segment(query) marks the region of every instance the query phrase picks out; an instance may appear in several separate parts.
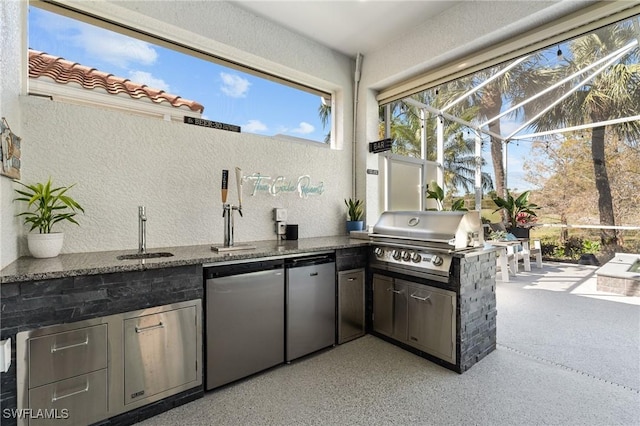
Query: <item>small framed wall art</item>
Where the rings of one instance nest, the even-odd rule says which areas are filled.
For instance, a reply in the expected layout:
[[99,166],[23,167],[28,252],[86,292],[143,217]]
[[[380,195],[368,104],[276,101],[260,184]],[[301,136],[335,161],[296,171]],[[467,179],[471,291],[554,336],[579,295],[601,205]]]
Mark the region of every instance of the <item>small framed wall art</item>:
[[0,157],[1,161],[0,174],[13,179],[20,179],[20,160],[21,138],[14,134],[11,130],[5,118],[3,116],[0,122],[0,136],[1,140],[0,151]]

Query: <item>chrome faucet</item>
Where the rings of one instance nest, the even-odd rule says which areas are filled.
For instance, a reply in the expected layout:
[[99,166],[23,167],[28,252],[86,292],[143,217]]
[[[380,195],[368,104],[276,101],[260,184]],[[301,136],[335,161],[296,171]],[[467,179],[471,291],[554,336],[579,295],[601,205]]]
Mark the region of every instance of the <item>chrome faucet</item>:
[[144,206],[139,206],[138,216],[139,222],[139,246],[138,253],[146,253],[146,222],[147,220]]

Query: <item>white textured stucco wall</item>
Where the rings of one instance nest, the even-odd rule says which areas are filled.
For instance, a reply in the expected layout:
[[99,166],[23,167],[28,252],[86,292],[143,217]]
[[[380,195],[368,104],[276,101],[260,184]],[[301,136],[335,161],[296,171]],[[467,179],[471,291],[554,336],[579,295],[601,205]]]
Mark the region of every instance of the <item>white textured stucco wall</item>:
[[[0,104],[0,117],[5,117],[13,132],[19,136],[23,136],[21,124],[21,113],[19,105],[19,99],[21,84],[21,65],[22,35],[20,28],[16,28],[15,23],[20,21],[24,11],[24,2],[13,0],[0,2],[0,53]],[[12,200],[14,196],[12,180],[0,175],[0,269],[13,261],[18,255],[19,251],[18,247],[19,221],[15,216],[16,210]]]
[[281,175],[296,179],[301,175],[310,175],[312,182],[323,182],[326,193],[304,199],[292,194],[273,196],[261,192],[251,197],[251,183],[246,183],[243,192],[243,219],[236,215],[235,241],[274,239],[272,212],[273,207],[288,208],[289,222],[299,224],[299,238],[344,234],[345,209],[342,204],[350,189],[350,157],[346,152],[308,143],[296,143],[249,134],[242,134],[169,122],[90,107],[71,105],[35,97],[27,97],[22,100],[25,135],[30,144],[24,153],[24,167],[28,182],[44,180],[51,176],[61,185],[78,184],[69,193],[85,207],[86,215],[79,217],[80,227],[68,223],[62,227],[66,234],[63,252],[79,252],[138,248],[137,205],[145,205],[147,210],[147,239],[149,248],[198,244],[222,243],[223,239],[223,225],[220,186],[222,168],[230,171],[228,202],[237,203],[234,167],[242,168],[245,176],[256,172],[271,176]]
[[[335,93],[337,149],[273,139],[250,134],[239,134],[134,116],[119,112],[54,102],[42,98],[24,97],[19,104],[21,115],[13,120],[22,125],[23,149],[23,181],[29,183],[53,177],[58,184],[78,183],[71,193],[86,209],[86,215],[80,217],[81,227],[66,223],[60,228],[67,233],[63,253],[137,248],[137,205],[147,206],[148,247],[219,243],[223,241],[223,223],[220,198],[220,175],[223,168],[230,169],[230,202],[236,201],[234,167],[241,167],[246,174],[257,172],[295,179],[301,175],[310,175],[312,182],[324,182],[325,194],[303,200],[291,194],[274,197],[262,193],[252,197],[249,183],[244,187],[244,218],[236,217],[236,241],[274,239],[272,208],[283,207],[289,209],[289,223],[298,223],[300,238],[344,234],[345,209],[342,201],[351,194],[351,109],[353,60],[224,2],[187,1],[175,2],[80,2],[69,2],[78,7],[206,50]],[[24,226],[4,210],[5,201],[12,198],[10,185],[2,181],[3,222],[2,247],[14,247],[1,257],[4,266],[27,252]],[[22,58],[21,48],[6,40],[3,33],[3,55],[7,52],[15,77]],[[25,28],[14,25],[21,21],[14,12],[1,18],[2,24],[12,26],[11,35],[20,37]],[[5,82],[3,75],[2,90],[11,83],[12,91],[21,86],[14,81]],[[10,97],[16,104],[18,95]]]

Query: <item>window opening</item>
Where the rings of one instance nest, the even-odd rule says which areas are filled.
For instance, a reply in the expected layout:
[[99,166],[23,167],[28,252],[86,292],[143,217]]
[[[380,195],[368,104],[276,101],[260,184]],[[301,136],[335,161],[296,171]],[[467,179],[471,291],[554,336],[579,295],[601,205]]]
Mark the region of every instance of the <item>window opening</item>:
[[[97,103],[140,112],[150,111],[149,105],[156,105],[156,110],[173,116],[174,121],[184,114],[219,122],[240,126],[242,132],[281,137],[288,140],[302,140],[329,143],[331,139],[332,118],[330,94],[266,74],[259,76],[257,71],[252,69],[239,70],[240,66],[228,67],[194,54],[186,54],[184,46],[174,49],[166,47],[167,42],[151,43],[148,36],[139,38],[113,31],[30,5],[29,10],[29,38],[30,56],[51,56],[48,69],[31,72],[33,63],[30,59],[30,93],[50,94],[59,99],[81,98],[84,103]],[[78,92],[91,92],[103,96],[78,95]],[[93,80],[93,84],[83,85],[82,79]],[[121,87],[110,92],[115,83]],[[124,107],[125,94],[130,95]],[[174,108],[157,109],[170,105]],[[46,5],[49,10],[56,6]]]

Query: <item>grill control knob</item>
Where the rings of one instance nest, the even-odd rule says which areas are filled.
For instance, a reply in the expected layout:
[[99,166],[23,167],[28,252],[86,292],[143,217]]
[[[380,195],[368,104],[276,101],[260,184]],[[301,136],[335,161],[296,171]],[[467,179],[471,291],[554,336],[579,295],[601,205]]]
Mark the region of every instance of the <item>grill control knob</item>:
[[385,252],[384,251],[382,248],[378,247],[374,248],[374,253],[377,258],[381,258],[383,257]]
[[432,255],[431,262],[436,266],[440,266],[443,264],[443,260],[440,256],[434,255],[433,257]]
[[407,251],[403,251],[402,254],[402,260],[406,262],[408,262],[411,260],[412,254],[411,252]]
[[415,252],[413,252],[411,256],[411,261],[415,263],[419,263],[422,261],[422,257],[419,253]]
[[400,260],[402,255],[400,250],[393,250],[391,254],[394,260]]

